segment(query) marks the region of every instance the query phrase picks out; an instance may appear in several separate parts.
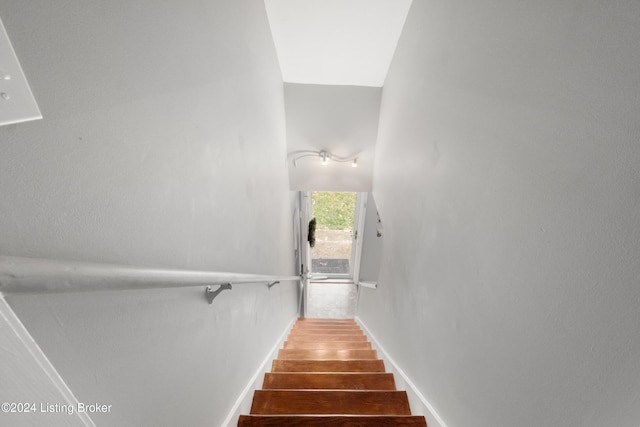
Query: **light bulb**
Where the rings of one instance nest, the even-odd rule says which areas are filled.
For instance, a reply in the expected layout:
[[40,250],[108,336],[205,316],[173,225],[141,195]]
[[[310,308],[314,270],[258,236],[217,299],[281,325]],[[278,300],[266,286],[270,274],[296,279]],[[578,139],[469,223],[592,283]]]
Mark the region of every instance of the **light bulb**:
[[351,166],[354,168],[358,167],[357,158],[354,158],[354,159]]

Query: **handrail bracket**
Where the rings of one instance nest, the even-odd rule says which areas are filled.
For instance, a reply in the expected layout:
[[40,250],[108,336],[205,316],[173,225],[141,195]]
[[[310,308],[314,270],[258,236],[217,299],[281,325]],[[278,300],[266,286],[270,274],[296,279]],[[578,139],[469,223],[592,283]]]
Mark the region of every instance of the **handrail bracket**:
[[230,283],[222,283],[224,284],[220,284],[219,288],[217,290],[213,291],[211,286],[207,286],[205,289],[205,295],[210,305],[213,301],[222,291],[227,290],[231,290],[232,288],[232,284]]
[[270,289],[277,284],[281,283],[279,282],[281,281],[274,281],[272,282],[271,282],[267,284],[269,289]]

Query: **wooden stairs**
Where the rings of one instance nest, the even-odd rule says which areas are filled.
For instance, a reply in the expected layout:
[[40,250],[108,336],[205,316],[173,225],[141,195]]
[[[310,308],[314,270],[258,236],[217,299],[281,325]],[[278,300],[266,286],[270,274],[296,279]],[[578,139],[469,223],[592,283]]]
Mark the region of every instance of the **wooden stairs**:
[[263,388],[255,392],[250,415],[240,415],[238,427],[295,426],[325,426],[348,427],[383,426],[427,426],[424,416],[411,416],[406,391],[397,391],[393,375],[385,372],[384,365],[362,331],[352,319],[323,319],[301,318],[295,324],[277,358],[273,361],[272,372],[265,375]]

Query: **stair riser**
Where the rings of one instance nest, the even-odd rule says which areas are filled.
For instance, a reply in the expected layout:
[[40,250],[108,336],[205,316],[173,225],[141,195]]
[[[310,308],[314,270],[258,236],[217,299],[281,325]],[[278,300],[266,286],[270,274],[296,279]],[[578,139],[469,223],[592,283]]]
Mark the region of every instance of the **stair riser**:
[[326,335],[332,335],[336,334],[347,335],[364,335],[363,331],[358,329],[354,329],[318,328],[306,328],[302,329],[292,329],[289,335],[309,335],[313,334]]
[[325,416],[303,416],[287,415],[281,416],[254,415],[250,416],[240,416],[238,427],[427,427],[424,416],[333,416],[329,415]]
[[349,360],[345,361],[325,360],[318,361],[308,360],[274,360],[272,364],[272,372],[385,372],[384,364],[382,360]]
[[310,335],[297,335],[290,335],[287,339],[289,341],[298,341],[302,342],[307,341],[319,342],[336,341],[351,341],[368,342],[367,337],[363,335],[318,335],[314,334]]
[[285,341],[283,348],[286,349],[371,349],[371,343],[362,341],[344,341],[326,342],[304,341]]
[[319,350],[283,349],[278,352],[278,359],[289,360],[293,359],[312,360],[337,360],[370,359],[377,359],[377,352],[374,350]]
[[320,373],[266,373],[262,389],[307,389],[360,390],[396,390],[394,379],[392,374],[386,373],[368,373],[364,374],[350,373],[339,374],[333,373],[322,374]]
[[339,391],[257,390],[254,395],[253,403],[250,414],[266,414],[270,415],[293,414],[332,414],[387,415],[411,415],[406,392],[400,391]]
[[287,338],[287,340],[308,341],[316,341],[316,342],[324,340],[335,341],[340,341],[337,339],[328,339],[328,337],[333,337],[344,338],[343,341],[359,341],[368,342],[367,337],[361,334],[318,334],[296,333],[291,333]]

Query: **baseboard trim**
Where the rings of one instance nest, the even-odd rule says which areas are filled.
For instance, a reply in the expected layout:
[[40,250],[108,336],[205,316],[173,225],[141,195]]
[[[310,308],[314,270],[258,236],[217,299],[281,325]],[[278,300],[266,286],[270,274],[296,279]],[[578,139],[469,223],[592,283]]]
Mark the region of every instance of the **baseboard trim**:
[[[42,350],[28,331],[17,315],[6,301],[3,294],[0,291],[0,321],[3,321],[13,332],[17,336],[20,343],[30,355],[35,363],[40,367],[55,389],[57,389],[63,399],[74,408],[78,408],[79,401]],[[79,412],[74,410],[73,415],[86,427],[97,427],[87,412]]]
[[297,319],[297,315],[289,324],[257,370],[251,378],[246,386],[243,390],[221,426],[224,427],[236,427],[241,414],[249,414],[253,398],[253,392],[262,386],[261,382],[265,373],[270,371],[270,364],[277,356],[279,350],[283,345],[293,325]]
[[425,415],[428,427],[447,427],[446,423],[439,415],[436,410],[404,372],[389,355],[385,349],[358,316],[355,319],[360,326],[361,326],[372,342],[372,346],[376,349],[385,362],[388,372],[393,372],[398,389],[405,388],[412,411],[416,415]]

